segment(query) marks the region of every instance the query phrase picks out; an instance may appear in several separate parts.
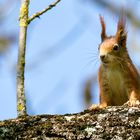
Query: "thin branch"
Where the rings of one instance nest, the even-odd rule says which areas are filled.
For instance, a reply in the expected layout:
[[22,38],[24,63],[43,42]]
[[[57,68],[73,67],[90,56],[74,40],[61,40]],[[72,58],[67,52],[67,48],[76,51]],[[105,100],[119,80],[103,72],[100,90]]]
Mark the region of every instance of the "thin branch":
[[26,46],[27,30],[28,24],[34,19],[54,7],[60,0],[58,0],[50,5],[45,9],[40,12],[37,13],[32,16],[30,17],[32,18],[28,18],[29,5],[29,1],[31,0],[21,0],[21,4],[19,18],[20,31],[19,34],[19,46],[18,53],[17,70],[17,102],[17,111],[18,117],[25,116],[27,115],[26,109],[26,105],[25,88],[24,82],[25,64]]
[[34,14],[28,19],[28,23],[29,23],[36,18],[38,18],[43,14],[57,5],[61,0],[56,0],[56,1],[49,5],[48,7],[41,11]]
[[20,23],[19,21],[20,26],[19,37],[19,44],[18,53],[17,70],[17,111],[18,117],[24,116],[27,115],[26,108],[26,99],[25,95],[24,78],[25,63],[25,59],[26,43],[27,28],[28,24],[28,14],[29,0],[22,0],[21,2],[21,6],[20,10],[19,19]]

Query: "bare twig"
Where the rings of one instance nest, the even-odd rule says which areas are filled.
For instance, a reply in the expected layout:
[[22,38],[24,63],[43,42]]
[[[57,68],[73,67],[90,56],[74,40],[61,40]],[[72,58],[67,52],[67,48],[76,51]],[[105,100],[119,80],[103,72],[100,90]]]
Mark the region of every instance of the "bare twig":
[[61,0],[56,0],[56,2],[55,2],[50,5],[45,9],[40,12],[37,13],[32,16],[31,17],[31,18],[28,17],[29,1],[31,0],[21,0],[21,5],[19,17],[20,23],[19,41],[19,43],[18,57],[17,68],[17,111],[18,117],[27,115],[26,108],[26,101],[25,94],[24,81],[24,77],[25,61],[25,57],[26,45],[26,41],[27,29],[28,25],[31,21],[37,17],[38,17],[52,8]]
[[56,0],[56,1],[49,5],[48,7],[41,11],[34,14],[28,19],[28,23],[29,23],[36,18],[37,18],[41,17],[39,16],[43,14],[57,5],[57,3],[58,3],[62,0]]
[[17,111],[18,117],[23,116],[27,115],[26,114],[26,100],[25,96],[24,81],[24,75],[25,63],[25,59],[26,43],[27,28],[28,24],[28,12],[29,0],[22,0],[21,3],[20,13],[19,16],[20,24],[19,41],[18,59],[17,66]]

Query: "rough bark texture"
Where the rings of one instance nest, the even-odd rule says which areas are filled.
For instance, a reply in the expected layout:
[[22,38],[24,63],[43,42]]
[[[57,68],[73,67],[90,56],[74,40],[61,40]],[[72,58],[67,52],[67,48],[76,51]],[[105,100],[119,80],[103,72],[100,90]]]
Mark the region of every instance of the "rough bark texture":
[[136,107],[128,108],[130,107],[126,107],[122,106],[124,107],[108,107],[105,109],[98,109],[91,111],[86,110],[86,111],[79,113],[75,114],[57,115],[45,115],[31,116],[27,116],[20,118],[2,121],[0,123],[0,140],[16,140],[14,139],[23,140],[23,139],[28,140],[32,139],[35,140],[66,140],[64,139],[71,140],[83,140],[87,139],[100,140],[104,139],[121,140],[125,139],[132,140],[139,140],[140,138],[140,108]]

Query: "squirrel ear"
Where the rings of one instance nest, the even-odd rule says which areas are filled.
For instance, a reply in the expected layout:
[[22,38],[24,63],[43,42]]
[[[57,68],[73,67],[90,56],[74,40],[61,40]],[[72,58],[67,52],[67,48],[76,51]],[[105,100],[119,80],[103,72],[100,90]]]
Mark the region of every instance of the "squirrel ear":
[[103,42],[106,37],[107,39],[105,27],[105,23],[102,16],[100,15],[99,14],[100,18],[100,21],[102,29],[101,34],[101,39]]
[[126,31],[125,30],[126,19],[123,13],[122,13],[120,17],[118,22],[117,31],[115,36],[117,41],[118,41],[118,43],[123,45],[126,41],[127,35]]

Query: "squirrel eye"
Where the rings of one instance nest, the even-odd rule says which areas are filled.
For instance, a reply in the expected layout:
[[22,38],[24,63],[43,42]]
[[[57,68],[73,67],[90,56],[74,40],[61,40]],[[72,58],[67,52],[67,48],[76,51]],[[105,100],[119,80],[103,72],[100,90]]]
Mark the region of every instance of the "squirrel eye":
[[113,49],[114,51],[118,51],[119,49],[119,48],[118,44],[114,44]]

